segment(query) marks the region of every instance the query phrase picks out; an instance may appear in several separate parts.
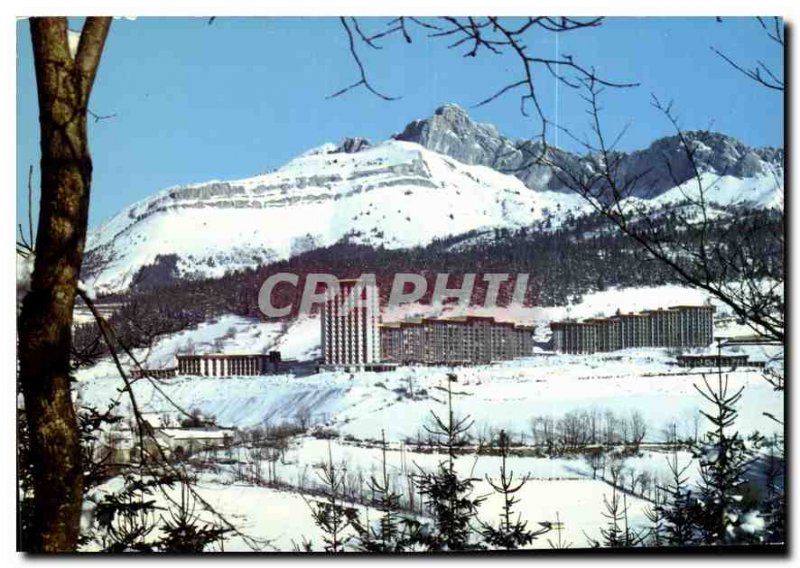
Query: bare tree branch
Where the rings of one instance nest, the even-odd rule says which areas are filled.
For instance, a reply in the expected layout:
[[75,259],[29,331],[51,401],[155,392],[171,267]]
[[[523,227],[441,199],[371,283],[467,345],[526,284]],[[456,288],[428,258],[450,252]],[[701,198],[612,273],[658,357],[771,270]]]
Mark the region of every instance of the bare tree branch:
[[706,291],[725,304],[757,334],[781,342],[784,336],[783,287],[783,219],[781,213],[756,211],[733,206],[712,208],[707,192],[717,182],[707,183],[708,175],[699,166],[695,144],[680,127],[672,103],[663,103],[654,97],[653,105],[665,116],[675,130],[679,148],[690,173],[689,180],[695,187],[691,191],[677,178],[668,159],[665,166],[683,196],[683,201],[656,212],[636,196],[647,172],[632,173],[622,169],[620,156],[614,153],[605,138],[598,96],[601,91],[596,82],[586,79],[587,99],[594,142],[571,135],[585,146],[592,167],[583,169],[550,157],[546,161],[559,181],[585,199],[595,211],[607,219],[619,230],[641,246],[652,258],[666,265],[686,283]]
[[[754,66],[746,66],[736,62],[730,57],[717,48],[712,46],[711,50],[733,68],[745,76],[759,84],[771,90],[780,91],[784,91],[784,80],[769,68],[766,64],[758,60]],[[785,48],[782,17],[772,17],[770,26],[763,17],[756,17],[757,21],[769,39],[778,44],[782,52]],[[718,21],[723,21],[718,17]]]
[[[358,70],[360,79],[332,94],[328,98],[338,97],[361,86],[384,100],[396,99],[378,91],[368,79],[364,65],[356,49],[356,39],[373,49],[382,49],[375,41],[400,34],[408,44],[413,40],[406,21],[428,31],[428,38],[448,40],[447,48],[451,49],[466,46],[464,57],[475,58],[484,51],[497,56],[507,55],[517,61],[520,76],[480,101],[474,106],[483,106],[510,92],[520,89],[520,113],[529,117],[527,106],[531,104],[541,125],[541,130],[538,136],[544,143],[550,122],[540,103],[537,88],[538,82],[537,69],[543,70],[557,81],[572,89],[580,88],[581,80],[590,79],[601,85],[617,88],[635,87],[638,83],[610,81],[598,76],[594,70],[583,66],[570,55],[565,54],[554,58],[545,57],[531,52],[528,42],[534,32],[559,33],[599,27],[603,18],[572,18],[534,17],[504,20],[494,17],[444,17],[426,20],[417,18],[397,18],[387,22],[387,29],[373,34],[367,33],[357,18],[339,18],[348,38],[351,56]],[[546,148],[543,144],[542,155],[535,155],[530,163],[539,162]]]
[[[359,69],[360,80],[331,94],[326,98],[334,98],[342,95],[361,86],[380,98],[387,101],[395,100],[398,98],[383,94],[373,87],[366,74],[365,68],[360,58],[356,49],[353,33],[345,17],[340,17],[340,21],[347,34],[351,56]],[[350,19],[355,21],[355,17]],[[371,45],[371,41],[366,43]]]

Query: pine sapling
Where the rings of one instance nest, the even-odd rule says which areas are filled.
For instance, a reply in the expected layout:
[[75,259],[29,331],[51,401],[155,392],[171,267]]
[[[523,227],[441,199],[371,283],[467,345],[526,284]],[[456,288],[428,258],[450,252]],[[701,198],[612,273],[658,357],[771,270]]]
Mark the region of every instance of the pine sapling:
[[343,552],[352,535],[348,534],[348,528],[363,535],[363,528],[358,518],[358,514],[355,508],[346,506],[340,496],[342,495],[345,481],[344,469],[336,466],[333,461],[331,449],[329,442],[327,463],[321,465],[318,475],[325,489],[324,499],[312,502],[311,507],[312,516],[316,524],[323,532],[324,548],[326,552]]
[[195,512],[196,502],[188,486],[188,480],[182,477],[180,481],[180,500],[168,510],[169,518],[164,519],[161,528],[163,535],[158,544],[158,550],[162,552],[177,553],[197,553],[205,551],[210,545],[220,542],[229,530],[202,522]]
[[372,552],[387,552],[400,551],[404,548],[401,538],[400,524],[402,520],[399,515],[400,507],[400,495],[392,489],[390,477],[387,468],[387,445],[384,432],[382,431],[381,445],[382,455],[381,473],[379,477],[372,475],[367,482],[367,489],[372,493],[374,507],[380,512],[380,517],[377,530],[367,524],[361,540],[363,549]]
[[453,409],[453,397],[452,383],[457,381],[456,375],[451,373],[447,377],[446,388],[436,387],[447,394],[447,416],[444,420],[434,412],[431,413],[434,421],[433,427],[425,427],[437,447],[445,451],[448,459],[439,462],[432,473],[420,468],[416,480],[421,493],[433,516],[434,524],[433,530],[421,535],[421,544],[431,551],[454,551],[480,549],[481,545],[474,542],[472,522],[476,517],[478,507],[484,498],[472,498],[472,492],[475,479],[460,477],[456,471],[457,448],[465,441],[466,435],[473,423],[468,416],[456,420]]
[[765,542],[772,544],[786,543],[785,526],[785,520],[786,516],[784,482],[785,484],[785,461],[783,437],[776,434],[773,438],[766,461],[764,469],[766,492],[763,507],[763,516],[766,522],[765,531]]
[[653,503],[647,506],[643,512],[650,523],[648,545],[655,547],[659,547],[663,546],[665,541],[664,532],[664,520],[662,506],[663,498],[660,491],[656,489],[654,494]]
[[635,530],[629,525],[627,499],[624,493],[620,496],[617,492],[617,488],[613,485],[611,500],[604,494],[604,505],[606,510],[602,514],[608,520],[606,526],[600,529],[601,539],[597,540],[588,538],[590,545],[594,547],[627,548],[638,546],[644,542],[643,532]]
[[556,538],[552,539],[548,538],[547,541],[551,548],[561,550],[569,548],[573,545],[571,542],[566,540],[563,534],[564,530],[564,523],[560,521],[560,514],[556,511],[556,522],[552,524],[552,528],[556,533]]
[[681,467],[678,463],[677,452],[674,452],[671,459],[666,459],[671,473],[671,480],[668,486],[659,487],[662,494],[662,501],[655,506],[660,512],[663,522],[664,529],[663,534],[665,544],[673,546],[686,546],[694,543],[696,539],[695,519],[698,501],[687,486],[687,472],[691,465],[692,461]]
[[525,484],[530,479],[526,476],[515,482],[513,471],[508,471],[507,460],[509,453],[509,441],[505,431],[501,430],[498,443],[501,456],[500,476],[496,481],[491,479],[487,474],[486,480],[495,492],[501,495],[503,499],[503,505],[499,524],[495,526],[481,522],[481,534],[486,544],[491,548],[500,548],[508,550],[517,549],[529,544],[539,536],[551,530],[551,524],[547,522],[541,523],[539,530],[529,530],[527,521],[522,521],[520,515],[514,513],[514,506],[520,501],[516,495]]
[[742,521],[743,511],[741,506],[743,485],[747,482],[746,475],[754,459],[753,449],[734,428],[739,413],[736,408],[741,400],[744,386],[730,394],[727,376],[723,377],[720,369],[716,386],[712,387],[704,376],[704,389],[695,385],[696,390],[711,404],[712,410],[708,412],[700,411],[711,423],[712,427],[706,434],[705,440],[694,451],[699,461],[700,475],[698,500],[699,504],[696,520],[702,544],[713,545],[736,542],[739,537],[738,529]]

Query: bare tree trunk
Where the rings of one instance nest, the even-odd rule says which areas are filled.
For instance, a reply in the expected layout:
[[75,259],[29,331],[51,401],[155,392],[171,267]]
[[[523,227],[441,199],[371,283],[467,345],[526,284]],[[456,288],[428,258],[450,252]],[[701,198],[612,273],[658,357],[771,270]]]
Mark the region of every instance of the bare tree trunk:
[[30,438],[30,453],[33,466],[34,511],[31,541],[35,552],[63,552],[75,550],[78,538],[83,484],[80,460],[80,440],[70,386],[70,351],[73,304],[82,261],[87,225],[92,164],[88,149],[86,123],[87,103],[110,23],[110,18],[87,18],[74,60],[69,50],[66,18],[32,18],[30,22],[40,114],[41,156],[41,198],[31,288],[24,300],[18,322],[20,377]]

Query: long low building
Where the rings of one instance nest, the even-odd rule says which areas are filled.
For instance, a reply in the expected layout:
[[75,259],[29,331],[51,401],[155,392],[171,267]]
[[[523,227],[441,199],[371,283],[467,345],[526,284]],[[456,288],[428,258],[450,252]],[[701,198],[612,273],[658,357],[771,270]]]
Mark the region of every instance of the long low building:
[[713,341],[713,321],[714,307],[710,305],[692,306],[683,305],[657,310],[650,310],[639,313],[619,314],[606,318],[594,318],[581,321],[564,321],[551,323],[553,350],[566,353],[585,353],[606,352],[635,347],[706,347]]
[[154,431],[154,438],[145,438],[145,447],[148,455],[156,455],[155,443],[158,443],[164,453],[168,456],[180,457],[188,457],[195,453],[207,450],[224,448],[233,442],[236,432],[230,429],[213,428],[209,429],[195,428],[161,428]]
[[318,363],[312,360],[308,361],[299,361],[295,359],[282,359],[280,351],[272,351],[266,354],[235,354],[219,353],[197,354],[176,354],[178,364],[170,376],[213,376],[220,377],[243,376],[255,376],[281,374],[291,374],[295,376],[305,376],[318,372]]
[[151,378],[162,379],[173,378],[177,376],[178,372],[178,368],[176,367],[153,369],[136,367],[129,370],[129,377],[136,379],[147,377]]
[[384,362],[400,364],[479,364],[531,355],[533,350],[533,327],[498,321],[491,317],[465,316],[449,318],[426,318],[418,320],[384,323],[379,326],[381,357]]
[[754,367],[761,368],[765,367],[765,361],[750,361],[748,355],[744,354],[684,354],[677,357],[678,366],[694,368],[701,367],[715,368],[720,367],[729,367],[734,368],[741,367]]
[[252,376],[269,374],[280,361],[280,356],[272,354],[233,354],[212,353],[208,354],[180,354],[176,355],[178,363],[177,375],[214,376]]

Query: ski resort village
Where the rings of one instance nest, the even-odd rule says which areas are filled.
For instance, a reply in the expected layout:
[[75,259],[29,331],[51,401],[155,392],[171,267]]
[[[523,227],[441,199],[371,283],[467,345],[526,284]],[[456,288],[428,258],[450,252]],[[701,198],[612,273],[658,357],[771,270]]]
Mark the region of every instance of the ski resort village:
[[[765,339],[716,295],[673,279],[629,269],[631,245],[598,228],[596,217],[570,192],[525,187],[518,178],[456,160],[457,149],[424,147],[447,137],[435,132],[459,124],[473,137],[493,130],[472,122],[461,108],[445,105],[420,129],[431,137],[377,144],[351,140],[311,150],[277,171],[252,179],[175,188],[131,207],[90,235],[85,301],[76,307],[75,334],[88,361],[76,371],[78,404],[119,418],[96,433],[94,457],[118,467],[159,456],[190,471],[203,522],[230,528],[216,546],[229,550],[359,550],[366,529],[385,515],[378,485],[393,495],[392,515],[420,530],[433,526],[436,513],[426,487],[442,463],[453,463],[454,473],[470,481],[473,523],[502,522],[505,500],[495,489],[504,474],[523,481],[513,517],[540,535],[521,544],[522,548],[585,547],[604,542],[611,521],[631,543],[648,543],[670,491],[697,491],[707,474],[699,453],[713,427],[713,396],[736,394],[736,427],[756,464],[742,481],[743,511],[735,530],[751,542],[763,542],[770,519],[757,504],[775,482],[766,472],[774,461],[783,421],[782,343]],[[761,157],[751,177],[716,176],[714,215],[744,206],[767,216],[780,204],[781,186],[768,187],[776,166]],[[125,477],[117,475],[93,489],[85,501],[83,523],[91,528],[110,493],[125,490]],[[121,347],[114,353],[97,352],[97,315],[112,324]],[[719,136],[725,159],[764,156]],[[333,545],[319,507],[332,507],[343,515]],[[642,201],[651,210],[667,210],[684,187]],[[491,257],[511,258],[505,273],[466,274],[465,269],[492,266]],[[180,497],[176,486],[154,500]],[[454,265],[466,267],[434,274],[428,270]],[[561,250],[557,258],[537,250]],[[698,142],[717,135],[697,133]]]
[[[326,302],[319,315],[276,324],[225,314],[183,331],[157,338],[152,345],[119,357],[129,380],[121,379],[115,361],[103,360],[79,372],[78,401],[88,407],[103,409],[120,400],[114,412],[125,418],[99,434],[95,451],[113,464],[139,459],[139,426],[124,393],[126,381],[135,396],[143,422],[153,430],[153,441],[145,439],[145,456],[159,452],[188,466],[196,477],[196,492],[244,533],[225,539],[225,550],[249,550],[256,542],[267,550],[296,550],[324,542],[325,532],[314,523],[314,502],[325,498],[328,483],[320,475],[330,463],[341,477],[335,490],[341,506],[353,509],[365,521],[381,517],[368,479],[384,472],[398,498],[398,514],[424,520],[430,513],[415,483],[423,471],[433,471],[448,454],[437,436],[433,415],[447,416],[448,388],[452,387],[453,412],[471,423],[456,449],[456,472],[475,479],[474,496],[487,496],[477,510],[483,519],[502,517],[503,502],[491,489],[504,459],[496,446],[501,432],[508,440],[507,468],[527,482],[519,493],[521,518],[540,529],[540,522],[556,527],[527,545],[531,547],[586,546],[603,537],[607,501],[617,494],[632,530],[644,534],[652,524],[648,516],[677,463],[689,484],[700,481],[702,473],[691,451],[710,426],[701,412],[709,406],[694,386],[716,381],[721,370],[730,390],[743,388],[736,427],[772,439],[780,430],[764,409],[782,421],[783,396],[764,378],[765,365],[775,366],[783,348],[757,341],[732,316],[705,303],[701,294],[674,285],[652,288],[612,290],[587,295],[580,304],[530,310],[536,324],[516,324],[486,316],[431,316],[384,323],[369,307],[347,317],[336,316]],[[121,488],[122,477],[99,486],[87,502],[84,522],[91,523],[107,491]],[[765,519],[754,512],[739,525],[752,536],[764,531]],[[697,305],[658,309],[652,299],[676,303],[691,298]],[[617,301],[629,309],[652,308],[653,319],[638,311],[615,314]],[[341,547],[356,542],[356,529],[343,530]],[[628,330],[644,321],[650,328]],[[751,483],[764,485],[761,475]],[[675,325],[658,325],[674,318]]]
[[[525,18],[399,18],[382,25],[379,18],[86,19],[76,23],[56,18],[18,21],[21,120],[34,132],[67,140],[23,145],[17,222],[17,463],[19,550],[65,552],[282,552],[413,553],[647,548],[785,551],[784,149],[768,125],[782,114],[759,115],[762,95],[747,94],[748,78],[697,38],[732,46],[783,36],[781,18],[746,19]],[[42,93],[52,84],[84,84],[92,50],[103,50],[104,33],[110,34],[91,104],[86,93]],[[704,27],[666,50],[692,65],[638,56],[653,40]],[[81,141],[41,108],[49,100],[82,116]],[[703,64],[703,75],[667,103],[659,98]],[[743,67],[750,52],[735,51],[728,58]],[[627,129],[629,110],[643,114]],[[62,80],[72,67],[81,81]]]

